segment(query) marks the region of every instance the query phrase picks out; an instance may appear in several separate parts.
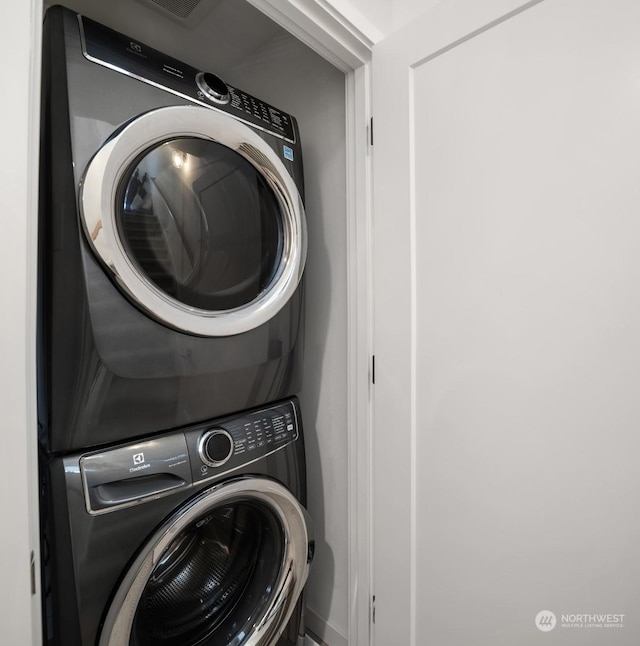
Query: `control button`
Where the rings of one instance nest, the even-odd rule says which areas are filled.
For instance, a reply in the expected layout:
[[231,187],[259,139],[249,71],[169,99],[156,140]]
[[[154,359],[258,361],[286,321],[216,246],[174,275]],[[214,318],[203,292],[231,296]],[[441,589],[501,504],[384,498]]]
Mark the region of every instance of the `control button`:
[[234,445],[233,440],[229,433],[223,429],[213,429],[204,433],[201,437],[198,444],[198,452],[202,461],[209,466],[214,467],[219,467],[228,461],[233,454]]
[[230,100],[229,89],[222,79],[212,73],[206,72],[201,72],[196,75],[196,82],[198,86],[206,96],[209,99],[216,103],[223,104],[227,104]]

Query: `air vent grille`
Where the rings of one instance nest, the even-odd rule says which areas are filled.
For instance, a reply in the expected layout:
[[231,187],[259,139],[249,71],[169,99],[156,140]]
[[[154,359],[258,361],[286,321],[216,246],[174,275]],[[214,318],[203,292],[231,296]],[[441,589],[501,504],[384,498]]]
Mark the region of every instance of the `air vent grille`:
[[152,3],[179,18],[184,20],[188,18],[195,8],[200,4],[201,0],[148,0]]

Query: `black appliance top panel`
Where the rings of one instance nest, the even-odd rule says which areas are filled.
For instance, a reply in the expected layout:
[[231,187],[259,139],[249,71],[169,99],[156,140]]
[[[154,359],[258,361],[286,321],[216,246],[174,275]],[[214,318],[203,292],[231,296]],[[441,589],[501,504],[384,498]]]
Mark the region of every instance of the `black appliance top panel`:
[[296,409],[292,401],[247,413],[240,417],[228,417],[185,433],[189,453],[191,457],[192,479],[196,483],[216,477],[223,473],[236,470],[297,440],[299,436],[299,423]]
[[[209,72],[204,73],[124,35],[79,15],[83,52],[87,59],[161,88],[209,108],[222,111],[242,121],[287,141],[296,143],[292,117],[284,112],[238,89],[228,85]],[[212,84],[214,93],[225,97],[223,102],[212,99],[202,90]]]
[[290,400],[235,416],[230,416],[175,432],[81,456],[78,461],[83,480],[87,510],[92,516],[153,500],[236,471],[287,446],[298,440],[300,427],[295,400]]

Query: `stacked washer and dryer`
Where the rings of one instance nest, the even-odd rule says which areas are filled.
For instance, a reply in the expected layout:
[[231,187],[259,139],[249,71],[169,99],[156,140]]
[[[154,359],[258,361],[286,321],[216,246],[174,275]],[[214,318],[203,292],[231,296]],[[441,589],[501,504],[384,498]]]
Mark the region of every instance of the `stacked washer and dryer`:
[[39,321],[39,413],[42,487],[41,506],[45,644],[60,646],[266,646],[297,643],[302,632],[300,595],[315,551],[312,526],[305,510],[306,482],[303,434],[296,392],[300,390],[304,315],[302,276],[306,257],[302,162],[297,123],[292,116],[222,81],[60,6],[48,10],[44,25]]

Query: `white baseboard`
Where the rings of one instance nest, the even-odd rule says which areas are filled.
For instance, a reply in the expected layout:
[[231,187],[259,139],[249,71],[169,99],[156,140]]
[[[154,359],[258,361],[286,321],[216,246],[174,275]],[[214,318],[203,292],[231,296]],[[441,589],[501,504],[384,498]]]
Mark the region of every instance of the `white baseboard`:
[[[348,646],[348,639],[334,627],[312,609],[307,606],[305,613],[305,621],[307,629],[314,635],[321,639],[321,643],[317,646]],[[313,640],[310,645],[315,646]]]

